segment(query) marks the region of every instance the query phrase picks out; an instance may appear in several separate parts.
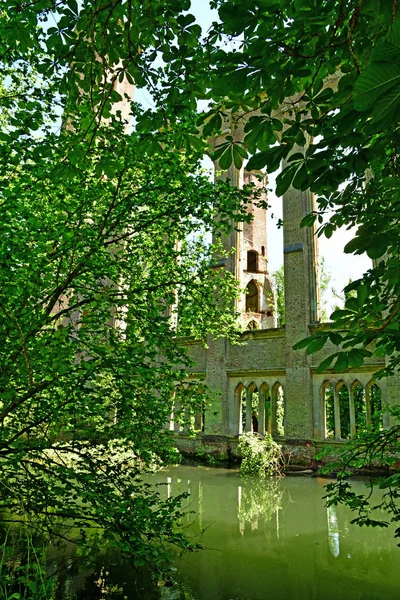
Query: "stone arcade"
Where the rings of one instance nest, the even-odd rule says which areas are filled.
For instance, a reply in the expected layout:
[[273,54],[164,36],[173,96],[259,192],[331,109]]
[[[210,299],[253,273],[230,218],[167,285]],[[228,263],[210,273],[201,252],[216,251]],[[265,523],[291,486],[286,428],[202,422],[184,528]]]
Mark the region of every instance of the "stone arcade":
[[[223,266],[232,272],[245,292],[236,306],[241,314],[244,345],[232,345],[226,339],[210,340],[206,350],[200,341],[183,340],[196,366],[189,376],[203,379],[214,394],[213,402],[204,415],[195,415],[191,433],[188,426],[182,428],[172,417],[168,427],[174,432],[178,448],[186,454],[196,453],[199,447],[220,459],[227,458],[236,447],[239,434],[244,431],[270,432],[291,452],[293,462],[310,463],[321,445],[354,437],[360,424],[359,411],[363,403],[364,423],[370,423],[374,412],[382,406],[400,404],[399,375],[376,382],[373,375],[385,365],[385,359],[373,357],[357,370],[351,370],[338,374],[328,370],[320,375],[315,369],[323,359],[337,350],[337,346],[327,345],[315,355],[307,356],[304,350],[293,351],[294,344],[319,328],[329,326],[321,323],[318,276],[318,240],[312,227],[300,228],[301,219],[315,208],[312,192],[291,188],[283,195],[283,246],[285,294],[285,326],[277,329],[272,286],[268,266],[266,210],[252,205],[248,209],[255,216],[251,224],[239,224],[224,241],[227,250],[235,249]],[[259,175],[232,167],[222,176],[228,178],[232,185],[241,186],[251,180],[257,185],[265,185]],[[349,402],[348,423],[341,423],[341,402]],[[327,410],[333,415],[334,427],[327,428]],[[383,426],[389,427],[389,416],[384,415]]]

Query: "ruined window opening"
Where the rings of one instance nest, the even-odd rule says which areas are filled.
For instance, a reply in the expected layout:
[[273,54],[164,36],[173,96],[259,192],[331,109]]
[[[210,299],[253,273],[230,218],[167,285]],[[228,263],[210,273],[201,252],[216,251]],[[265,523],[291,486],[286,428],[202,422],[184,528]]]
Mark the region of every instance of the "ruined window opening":
[[251,404],[252,408],[251,413],[251,431],[255,432],[259,432],[259,393],[257,388],[254,388],[251,393]]
[[247,431],[246,422],[246,390],[243,388],[241,392],[240,410],[241,414],[240,422],[239,427],[239,434],[243,433],[243,432]]
[[[372,424],[374,430],[378,431],[383,429],[382,401],[382,396],[380,387],[374,382],[370,383],[367,387],[367,420]],[[368,417],[369,412],[369,419]]]
[[259,328],[259,326],[257,322],[255,320],[251,320],[247,325],[247,329],[250,330],[254,330]]
[[324,411],[325,427],[324,425],[323,437],[329,439],[333,439],[335,436],[335,420],[334,397],[334,390],[332,384],[325,384],[323,391]]
[[247,271],[250,272],[257,272],[258,270],[258,254],[255,250],[251,250],[247,252]]
[[355,424],[356,432],[359,432],[365,430],[367,425],[366,404],[366,397],[364,389],[360,382],[355,382],[352,389],[353,393],[354,410],[355,418]]
[[262,256],[265,256],[265,248],[263,245],[261,248],[261,252]]
[[267,385],[264,394],[264,421],[265,421],[264,430],[267,433],[272,434],[272,407],[270,390]]
[[276,429],[277,435],[281,436],[285,436],[285,403],[284,392],[282,386],[279,386],[276,393]]
[[259,313],[259,293],[258,288],[254,280],[251,280],[248,284],[246,288],[246,312],[250,312]]
[[284,391],[282,385],[277,381],[272,388],[271,421],[271,429],[273,435],[284,436],[285,434],[285,423],[286,417],[285,412],[285,400]]
[[340,382],[337,387],[338,393],[339,404],[340,426],[340,436],[335,436],[341,439],[350,439],[351,435],[350,412],[350,394],[347,385],[342,382]]

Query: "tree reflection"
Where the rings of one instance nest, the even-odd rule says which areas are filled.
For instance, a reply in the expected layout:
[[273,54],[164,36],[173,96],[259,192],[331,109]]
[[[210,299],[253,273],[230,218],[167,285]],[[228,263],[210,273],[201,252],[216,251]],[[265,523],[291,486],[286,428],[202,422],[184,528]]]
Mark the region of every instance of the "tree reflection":
[[270,521],[275,514],[282,508],[282,498],[283,496],[280,481],[275,479],[265,479],[261,480],[253,479],[242,479],[242,485],[238,487],[238,518],[240,531],[242,535],[245,529],[246,523],[250,524],[251,529],[257,529],[259,520]]

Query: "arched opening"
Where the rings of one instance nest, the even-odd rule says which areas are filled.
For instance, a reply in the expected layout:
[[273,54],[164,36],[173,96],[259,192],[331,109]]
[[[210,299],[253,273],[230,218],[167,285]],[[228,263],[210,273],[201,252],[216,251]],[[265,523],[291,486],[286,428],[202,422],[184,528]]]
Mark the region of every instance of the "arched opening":
[[332,383],[327,381],[322,384],[321,388],[322,410],[322,417],[323,421],[322,430],[322,437],[326,439],[333,439],[335,436],[335,418],[334,395],[334,389]]
[[247,271],[250,272],[257,272],[258,270],[258,254],[255,250],[251,250],[247,252]]
[[244,385],[241,383],[239,383],[235,391],[236,420],[236,430],[238,436],[245,431],[246,421],[246,394]]
[[265,256],[265,246],[261,246],[261,252],[262,256]]
[[260,389],[259,396],[259,433],[263,434],[267,433],[272,434],[272,408],[271,395],[269,387],[266,383],[263,383]]
[[374,430],[383,430],[382,399],[382,395],[380,387],[372,380],[367,386],[366,391],[366,399],[367,419],[367,423],[371,424]]
[[272,429],[273,433],[279,436],[285,436],[285,400],[284,391],[282,385],[278,382],[273,386],[272,393]]
[[[365,392],[363,387],[359,381],[355,381],[352,386],[351,402],[354,406],[354,417],[355,431],[356,432],[352,431],[352,438],[356,434],[366,429],[367,424],[366,407],[366,401]],[[352,411],[352,406],[350,408]]]
[[246,312],[250,312],[259,313],[259,292],[258,287],[254,280],[251,280],[248,284],[246,288]]
[[337,432],[335,437],[339,437],[341,439],[350,439],[351,435],[350,410],[350,397],[349,390],[345,382],[342,381],[338,383],[336,389],[338,398],[339,410],[339,416],[335,409],[335,422],[339,419],[339,426],[338,428],[336,422],[336,432]]
[[246,403],[246,431],[259,432],[259,394],[257,386],[253,382],[248,388],[247,392]]
[[254,320],[251,320],[247,325],[246,329],[249,330],[254,330],[259,328],[259,327],[258,323]]

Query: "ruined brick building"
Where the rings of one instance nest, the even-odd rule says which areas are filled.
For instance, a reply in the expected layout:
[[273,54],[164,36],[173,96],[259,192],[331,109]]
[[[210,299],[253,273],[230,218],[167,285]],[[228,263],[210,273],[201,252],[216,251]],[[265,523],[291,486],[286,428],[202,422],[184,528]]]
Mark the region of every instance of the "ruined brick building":
[[[316,369],[320,362],[338,349],[330,343],[315,354],[307,355],[305,351],[292,349],[296,343],[327,324],[321,323],[318,271],[318,240],[312,227],[299,227],[303,217],[313,210],[315,201],[311,192],[290,188],[283,196],[283,249],[285,304],[285,326],[277,327],[274,293],[268,266],[267,214],[265,209],[254,205],[248,207],[254,218],[250,224],[237,224],[223,242],[227,250],[232,250],[222,268],[227,268],[236,278],[244,291],[236,307],[241,314],[242,337],[243,345],[233,345],[226,339],[209,340],[207,349],[200,341],[182,340],[196,366],[188,376],[204,380],[213,397],[212,404],[205,413],[193,415],[191,426],[181,425],[172,413],[168,427],[176,437],[177,446],[184,451],[195,454],[200,447],[223,458],[236,446],[240,433],[247,431],[269,432],[294,452],[295,456],[304,461],[312,460],[318,446],[355,437],[357,430],[373,421],[374,412],[382,407],[400,405],[400,374],[377,382],[373,375],[385,365],[385,358],[371,357],[357,370],[335,373],[330,370],[317,374]],[[240,187],[249,182],[264,187],[263,175],[232,167],[220,176],[229,180],[231,184]],[[226,128],[236,141],[244,138],[244,122],[239,128],[232,117]],[[133,86],[124,81],[116,86],[123,97],[133,98]],[[124,101],[115,107],[129,121],[129,107]],[[390,426],[390,415],[384,414],[380,427]],[[211,140],[214,147],[226,139],[222,137]],[[349,410],[343,411],[344,402]],[[297,147],[296,152],[305,150]]]
[[[236,446],[240,432],[255,430],[261,433],[268,431],[293,451],[294,455],[303,461],[311,460],[321,445],[355,437],[358,429],[372,422],[374,414],[381,406],[399,404],[399,376],[376,381],[374,375],[385,363],[385,358],[371,357],[360,369],[337,373],[328,370],[321,374],[316,372],[317,365],[330,354],[337,351],[337,347],[329,344],[316,354],[307,355],[304,350],[294,351],[294,344],[326,324],[321,323],[318,275],[318,239],[313,228],[300,228],[301,219],[314,209],[314,198],[310,191],[302,192],[291,188],[283,195],[283,250],[285,293],[285,327],[277,327],[271,278],[268,267],[267,220],[266,210],[252,205],[248,208],[254,218],[250,224],[238,224],[224,242],[228,250],[235,249],[224,264],[236,277],[244,291],[237,307],[241,314],[244,345],[232,345],[226,339],[210,340],[206,350],[201,342],[189,340],[185,343],[196,366],[190,376],[202,378],[214,395],[212,406],[203,415],[196,415],[190,432],[172,419],[169,428],[176,433],[178,447],[187,452],[195,452],[199,446],[224,458]],[[232,167],[224,176],[239,187],[250,180],[262,186],[259,175]],[[387,427],[391,423],[387,414],[379,426]],[[348,408],[343,412],[344,402]]]

